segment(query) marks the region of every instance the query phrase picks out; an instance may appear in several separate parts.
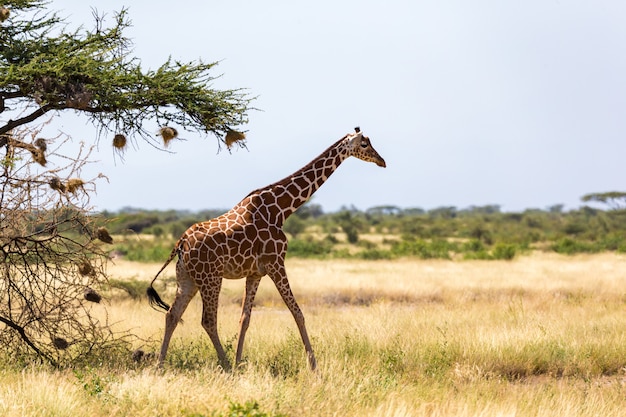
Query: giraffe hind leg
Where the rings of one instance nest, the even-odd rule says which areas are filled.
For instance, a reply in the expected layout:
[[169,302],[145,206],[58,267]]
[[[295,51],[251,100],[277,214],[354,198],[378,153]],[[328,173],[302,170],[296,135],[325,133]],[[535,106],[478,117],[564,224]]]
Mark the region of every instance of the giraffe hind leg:
[[201,323],[213,344],[217,354],[219,362],[223,369],[230,370],[231,366],[229,361],[226,356],[225,352],[219,339],[217,327],[217,313],[219,297],[222,281],[221,277],[212,277],[206,280],[207,285],[202,287],[201,292],[203,307],[202,319]]
[[174,301],[166,314],[165,323],[165,331],[159,356],[158,365],[160,369],[163,365],[172,335],[178,324],[181,320],[181,317],[198,290],[194,282],[188,275],[181,264],[177,263],[177,293]]

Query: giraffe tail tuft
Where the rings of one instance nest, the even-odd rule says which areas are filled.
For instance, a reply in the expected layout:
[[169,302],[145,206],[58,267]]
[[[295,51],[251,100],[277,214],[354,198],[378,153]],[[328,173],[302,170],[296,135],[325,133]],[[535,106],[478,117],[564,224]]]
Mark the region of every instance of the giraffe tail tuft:
[[157,292],[153,287],[154,282],[155,282],[159,275],[169,264],[178,253],[179,245],[181,241],[179,240],[176,244],[167,260],[160,270],[156,274],[146,292],[150,306],[156,310],[162,309],[169,312],[170,305],[163,301]]
[[163,301],[155,289],[151,285],[146,292],[150,306],[155,309],[162,309],[169,312],[170,306]]

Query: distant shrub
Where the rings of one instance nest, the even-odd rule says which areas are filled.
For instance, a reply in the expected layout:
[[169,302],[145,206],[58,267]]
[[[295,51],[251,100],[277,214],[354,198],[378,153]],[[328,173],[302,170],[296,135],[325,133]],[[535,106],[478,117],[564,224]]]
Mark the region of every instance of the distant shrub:
[[132,261],[143,262],[162,262],[166,260],[173,249],[174,243],[169,241],[155,240],[157,241],[143,240],[121,243],[116,245],[116,250],[123,255],[125,259]]
[[515,257],[517,250],[517,246],[512,244],[498,243],[493,247],[492,254],[493,259],[511,260]]
[[450,253],[457,249],[455,245],[451,243],[441,239],[431,241],[427,241],[419,239],[413,240],[404,240],[393,244],[391,250],[391,254],[398,256],[417,256],[423,259],[450,259]]
[[140,299],[145,296],[146,283],[133,278],[134,279],[109,279],[109,285],[113,288],[121,290],[127,293],[129,297],[135,300]]
[[488,260],[493,259],[493,258],[490,253],[485,250],[480,250],[482,251],[472,251],[463,253],[463,259],[468,260]]
[[461,248],[462,252],[475,252],[477,253],[482,252],[486,252],[486,250],[485,246],[481,240],[477,239],[472,239],[462,244]]
[[626,236],[623,234],[618,234],[612,233],[602,238],[600,242],[602,249],[611,251],[626,252]]
[[300,239],[294,238],[289,241],[287,256],[301,257],[305,258],[310,257],[324,257],[330,254],[333,246],[334,245],[325,239],[320,241],[311,239]]
[[361,259],[368,260],[380,260],[384,259],[388,260],[393,258],[392,252],[388,250],[374,249],[367,249],[357,253],[357,257]]
[[569,255],[579,253],[594,253],[600,250],[598,245],[590,242],[586,242],[577,240],[570,238],[563,238],[558,240],[551,245],[551,249],[556,252],[561,254],[565,254]]

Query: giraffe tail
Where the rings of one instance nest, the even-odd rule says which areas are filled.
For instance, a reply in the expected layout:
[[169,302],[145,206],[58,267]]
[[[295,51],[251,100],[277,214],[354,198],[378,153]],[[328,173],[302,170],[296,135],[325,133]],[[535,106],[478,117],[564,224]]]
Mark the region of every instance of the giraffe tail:
[[151,282],[150,286],[147,288],[146,293],[150,306],[156,310],[161,309],[167,311],[170,309],[170,305],[163,301],[156,290],[152,287],[154,283],[160,274],[170,263],[173,259],[178,253],[179,245],[180,240],[175,246],[166,262],[158,272]]

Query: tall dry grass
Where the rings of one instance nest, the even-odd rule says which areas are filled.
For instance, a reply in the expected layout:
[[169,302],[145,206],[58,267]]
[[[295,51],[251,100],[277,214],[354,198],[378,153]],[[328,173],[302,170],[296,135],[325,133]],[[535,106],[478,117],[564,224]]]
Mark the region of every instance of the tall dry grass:
[[[7,366],[0,374],[0,415],[19,416],[91,415],[96,416],[143,416],[164,415],[197,416],[226,415],[233,403],[257,402],[263,415],[318,416],[621,416],[626,408],[626,340],[625,323],[626,257],[612,254],[570,257],[536,254],[511,261],[429,261],[407,260],[382,262],[289,260],[287,267],[294,291],[304,311],[320,369],[309,373],[295,324],[269,279],[262,283],[246,340],[244,366],[229,374],[218,369],[216,355],[200,324],[201,303],[197,297],[191,304],[173,338],[165,370],[156,372],[151,362],[123,366],[103,360],[102,366],[61,371],[38,368],[19,370]],[[114,293],[108,302],[110,318],[122,328],[130,328],[146,341],[137,343],[146,351],[156,351],[162,335],[164,316],[150,309],[144,301],[135,301]],[[232,358],[237,336],[242,280],[224,283],[219,316],[220,335]],[[161,265],[138,265],[119,261],[110,271],[119,279],[133,279],[147,283]],[[171,302],[174,290],[173,268],[166,270],[162,295]]]

